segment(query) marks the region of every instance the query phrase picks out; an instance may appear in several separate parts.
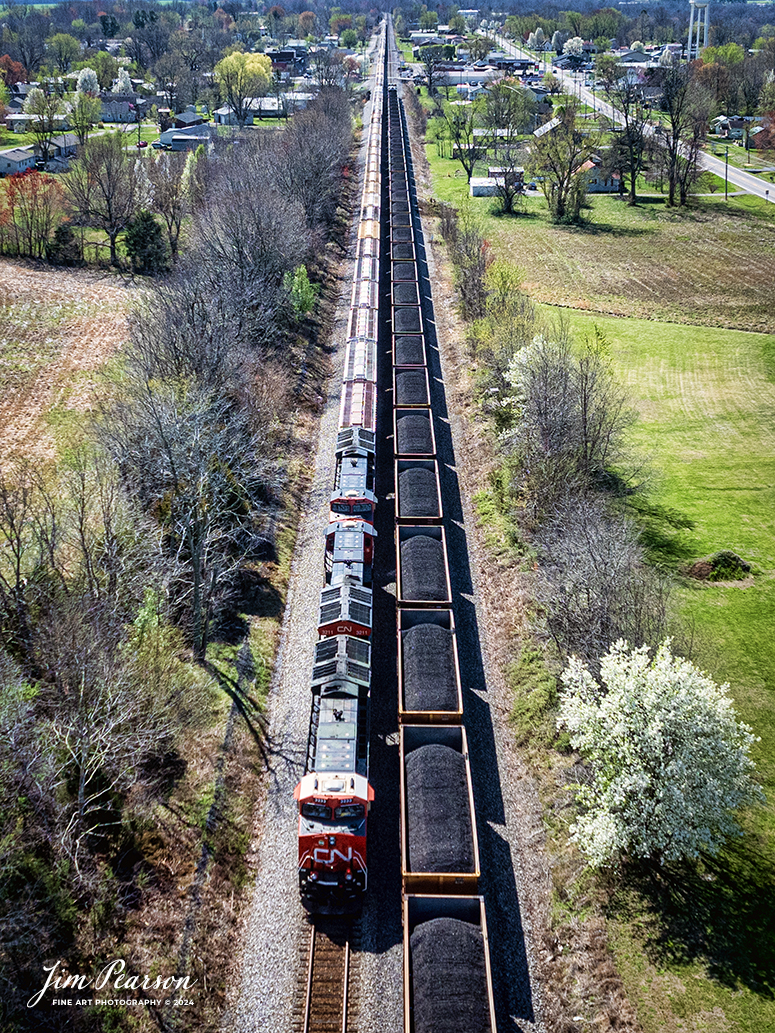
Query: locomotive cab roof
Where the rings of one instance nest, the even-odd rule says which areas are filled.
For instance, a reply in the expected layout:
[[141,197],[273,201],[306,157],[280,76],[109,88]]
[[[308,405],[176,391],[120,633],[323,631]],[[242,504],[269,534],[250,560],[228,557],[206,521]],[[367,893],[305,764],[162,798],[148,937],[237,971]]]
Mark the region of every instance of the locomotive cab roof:
[[353,797],[370,803],[374,798],[374,791],[365,776],[348,772],[332,772],[321,774],[311,773],[304,775],[294,790],[294,798],[301,803],[310,798],[325,796]]

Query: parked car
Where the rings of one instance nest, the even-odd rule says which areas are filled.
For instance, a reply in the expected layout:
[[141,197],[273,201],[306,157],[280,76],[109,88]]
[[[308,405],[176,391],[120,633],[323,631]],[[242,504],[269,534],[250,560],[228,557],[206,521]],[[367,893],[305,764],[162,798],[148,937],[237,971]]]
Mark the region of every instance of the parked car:
[[147,141],[142,140],[137,143],[137,147],[140,148],[146,148],[148,145]]

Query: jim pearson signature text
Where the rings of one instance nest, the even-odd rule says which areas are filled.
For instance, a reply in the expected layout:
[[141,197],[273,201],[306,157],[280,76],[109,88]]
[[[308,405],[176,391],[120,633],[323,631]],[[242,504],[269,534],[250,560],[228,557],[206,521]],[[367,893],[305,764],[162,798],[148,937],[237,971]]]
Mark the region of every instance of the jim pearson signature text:
[[189,976],[182,977],[172,976],[167,977],[155,976],[125,975],[126,965],[122,959],[115,959],[103,967],[96,976],[74,974],[70,975],[57,974],[62,961],[57,961],[51,966],[43,966],[43,970],[48,973],[45,985],[26,1002],[29,1008],[35,1007],[49,988],[55,991],[68,989],[81,991],[90,987],[99,991],[108,987],[114,990],[132,991],[141,990],[172,990],[177,991],[188,990],[196,984],[197,980]]

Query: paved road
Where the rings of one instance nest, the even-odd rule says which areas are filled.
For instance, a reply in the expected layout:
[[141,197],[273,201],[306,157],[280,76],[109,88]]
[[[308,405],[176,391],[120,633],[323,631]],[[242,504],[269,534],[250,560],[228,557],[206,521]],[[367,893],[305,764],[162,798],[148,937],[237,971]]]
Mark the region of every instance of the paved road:
[[[725,171],[725,161],[707,153],[703,153],[700,158],[700,164],[702,168],[713,173],[723,179],[727,175],[729,185],[775,204],[775,185],[761,179],[730,164]],[[570,73],[557,69],[552,69],[550,60],[543,59],[547,71],[552,70],[554,75],[561,80],[568,89],[588,105],[603,113],[613,121],[622,122],[621,114],[608,103],[595,94]],[[517,56],[535,59],[535,55],[524,51],[504,37],[496,36],[496,41],[506,52]]]

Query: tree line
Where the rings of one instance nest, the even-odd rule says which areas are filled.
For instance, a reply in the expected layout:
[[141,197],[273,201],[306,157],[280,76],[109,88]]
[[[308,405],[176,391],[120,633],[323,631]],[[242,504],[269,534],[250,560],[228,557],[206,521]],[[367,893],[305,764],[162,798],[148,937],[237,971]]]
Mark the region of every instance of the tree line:
[[[340,91],[323,91],[313,106],[293,120],[284,134],[235,136],[219,156],[196,170],[197,201],[178,263],[169,275],[152,282],[133,308],[119,373],[104,383],[97,415],[85,438],[65,449],[55,467],[5,460],[0,468],[0,798],[0,988],[2,1028],[56,1030],[62,1016],[24,1004],[41,986],[42,961],[58,957],[80,973],[121,939],[122,925],[156,872],[142,844],[153,841],[162,804],[180,775],[187,738],[212,719],[216,703],[214,684],[206,675],[208,646],[216,637],[245,634],[241,612],[261,587],[259,564],[272,556],[286,501],[290,414],[306,402],[294,366],[315,292],[306,269],[318,270],[321,251],[333,232],[352,139],[350,103]],[[101,1018],[87,1008],[66,1015],[78,1029],[98,1029]]]

